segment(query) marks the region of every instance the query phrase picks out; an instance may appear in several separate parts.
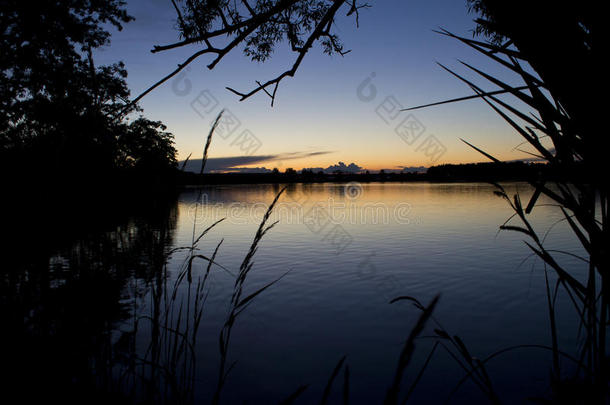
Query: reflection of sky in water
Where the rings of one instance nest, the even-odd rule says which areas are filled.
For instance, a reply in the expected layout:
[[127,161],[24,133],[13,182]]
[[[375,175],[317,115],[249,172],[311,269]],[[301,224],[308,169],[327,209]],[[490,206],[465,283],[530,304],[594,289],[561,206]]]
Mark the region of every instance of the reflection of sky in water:
[[[393,373],[400,348],[419,312],[408,304],[388,304],[389,299],[399,295],[412,295],[427,303],[439,291],[442,295],[435,315],[450,332],[461,335],[475,356],[483,357],[500,348],[523,343],[549,344],[549,338],[542,266],[534,263],[527,249],[520,234],[496,231],[512,213],[506,202],[492,193],[493,187],[482,184],[369,184],[325,184],[289,185],[272,219],[280,221],[261,242],[246,287],[253,290],[291,270],[281,281],[263,293],[238,322],[233,335],[231,355],[238,362],[227,383],[226,400],[237,400],[241,392],[255,402],[278,401],[302,384],[313,383],[305,395],[304,403],[317,399],[338,358],[348,354],[354,403],[377,403],[382,398]],[[194,217],[198,218],[196,234],[224,215],[229,217],[203,238],[198,247],[209,256],[220,239],[225,238],[216,260],[236,273],[263,215],[280,187],[275,184],[203,188],[203,204],[196,204],[199,192],[194,190],[181,194],[175,245],[183,246],[191,243]],[[531,350],[511,353],[490,363],[490,370],[496,373],[497,389],[522,398],[530,388],[537,389],[548,375],[549,353]],[[232,281],[231,276],[215,268],[198,346],[202,379],[214,381],[217,363],[218,330],[226,313]],[[432,395],[433,403],[444,398],[463,374],[446,353],[439,352],[414,394],[416,402]],[[571,234],[562,222],[547,237],[548,246],[579,253]],[[541,206],[533,211],[533,222],[542,234],[562,216],[554,208]],[[574,337],[566,316],[562,321],[564,350],[573,350]],[[430,341],[423,339],[418,346],[418,356],[410,371],[414,375],[430,347]],[[526,185],[518,185],[525,201],[530,193]],[[560,294],[559,309],[569,308],[566,298]],[[583,266],[573,259],[565,262],[575,269]],[[510,185],[508,191],[512,194],[517,186]]]

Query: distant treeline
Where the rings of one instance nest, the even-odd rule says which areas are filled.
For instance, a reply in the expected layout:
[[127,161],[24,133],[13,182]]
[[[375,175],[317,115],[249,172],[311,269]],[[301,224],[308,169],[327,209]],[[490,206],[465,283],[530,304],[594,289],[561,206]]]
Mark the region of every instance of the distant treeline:
[[212,173],[202,175],[190,172],[182,172],[176,177],[180,185],[212,184],[241,184],[274,183],[345,182],[353,181],[364,182],[374,182],[385,181],[389,182],[416,181],[449,182],[474,181],[488,182],[507,181],[522,181],[546,175],[548,170],[545,164],[537,163],[514,162],[498,163],[492,162],[488,163],[448,164],[429,167],[427,172],[387,172],[383,171],[372,173],[368,171],[360,173],[354,173],[336,172],[331,174],[306,170],[299,172],[289,168],[283,173],[276,170],[268,173]]
[[529,163],[518,161],[516,162],[491,162],[479,163],[457,164],[447,164],[430,167],[425,174],[428,180],[433,181],[495,181],[516,181],[527,180],[544,176],[548,174],[547,165],[543,163]]

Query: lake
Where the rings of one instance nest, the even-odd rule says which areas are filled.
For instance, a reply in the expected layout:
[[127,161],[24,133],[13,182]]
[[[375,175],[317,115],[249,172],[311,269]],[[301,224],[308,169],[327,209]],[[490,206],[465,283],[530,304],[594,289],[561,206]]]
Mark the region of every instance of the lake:
[[[279,221],[260,241],[244,286],[244,297],[271,282],[280,279],[255,298],[233,325],[226,367],[234,362],[222,392],[221,403],[278,403],[304,384],[309,385],[296,403],[318,403],[337,362],[345,355],[349,370],[350,404],[381,403],[394,375],[400,351],[421,312],[410,301],[388,302],[397,296],[412,296],[427,305],[436,294],[441,296],[433,315],[446,331],[461,338],[473,356],[482,359],[502,349],[518,345],[551,345],[544,267],[525,245],[526,235],[498,229],[513,214],[507,202],[493,193],[493,185],[474,183],[436,184],[424,183],[325,183],[287,185],[268,222]],[[87,272],[119,274],[105,285],[95,278],[87,285],[100,296],[95,306],[120,305],[108,327],[108,343],[130,354],[111,367],[114,378],[126,364],[151,365],[136,360],[151,355],[151,336],[173,336],[169,328],[156,330],[149,321],[167,312],[171,324],[186,327],[186,320],[196,304],[203,308],[196,335],[189,339],[186,367],[178,358],[171,359],[171,339],[153,345],[157,361],[195,378],[186,397],[199,403],[208,403],[217,384],[219,360],[219,333],[228,314],[235,278],[267,208],[282,185],[232,185],[186,190],[164,214],[167,218],[157,223],[137,218],[103,233],[103,241],[92,236],[53,253],[48,261],[52,274],[48,289],[66,289],[75,278],[70,267],[83,268],[81,255],[88,257]],[[542,348],[523,347],[496,356],[486,364],[494,387],[506,403],[523,402],[526,397],[548,393],[552,353]],[[442,403],[452,394],[450,403],[471,403],[484,400],[482,392],[470,380],[451,393],[465,374],[446,349],[437,346],[408,403]],[[531,214],[533,224],[550,248],[581,255],[583,251],[557,209],[542,199]],[[197,280],[205,275],[209,263],[204,257],[193,261],[190,287],[187,273],[176,289],[174,300],[159,298],[163,291],[171,291],[191,254],[188,248],[204,229],[224,218],[197,243],[197,253],[209,259],[222,239],[198,304],[194,300]],[[557,297],[559,340],[562,351],[577,353],[577,320],[568,296],[561,290]],[[403,381],[403,397],[422,368],[435,342],[432,320],[416,343],[415,355]],[[575,257],[561,254],[557,257],[577,275],[584,275],[588,267]],[[504,184],[510,196],[518,191],[526,204],[532,190],[524,183]],[[329,403],[340,403],[344,378],[343,370],[334,384]],[[556,279],[550,274],[551,288]],[[187,333],[193,333],[192,320]]]

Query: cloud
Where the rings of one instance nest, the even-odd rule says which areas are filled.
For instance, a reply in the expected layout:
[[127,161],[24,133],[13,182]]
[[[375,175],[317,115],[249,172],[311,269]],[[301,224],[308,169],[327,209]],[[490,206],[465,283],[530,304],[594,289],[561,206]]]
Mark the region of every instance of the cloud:
[[362,171],[363,169],[362,167],[355,164],[356,163],[351,163],[347,165],[346,166],[344,162],[338,162],[338,164],[329,166],[329,167],[324,170],[327,173],[334,173],[332,172],[340,171],[346,173],[357,173]]
[[319,168],[305,168],[303,169],[314,171],[312,172],[317,173],[321,171],[328,174],[331,174],[338,171],[345,173],[358,173],[364,170],[361,166],[354,164],[356,163],[351,163],[347,165],[343,162],[338,162],[338,164],[330,166],[326,168],[317,167]]
[[289,159],[293,159],[307,157],[322,155],[326,154],[333,153],[333,151],[316,151],[312,152],[295,152],[285,153],[278,155],[280,158]]
[[[277,161],[291,160],[316,156],[332,153],[331,151],[316,151],[312,152],[294,152],[266,155],[240,156],[208,158],[206,164],[205,173],[218,172],[254,172],[259,173],[271,171],[265,167],[242,167],[245,166],[256,165],[262,163],[269,163]],[[198,173],[200,170],[202,159],[190,159],[185,166],[185,171]],[[178,167],[182,167],[183,161],[178,163]]]
[[270,173],[273,171],[272,170],[265,167],[246,167],[244,168],[238,168],[230,170],[231,172],[242,173]]
[[[205,173],[229,171],[243,165],[251,165],[263,162],[268,161],[274,158],[274,155],[264,155],[260,156],[240,156],[230,157],[208,158],[206,164]],[[199,173],[202,163],[202,159],[192,159],[187,162],[184,171]],[[178,166],[181,167],[184,162],[180,162]]]

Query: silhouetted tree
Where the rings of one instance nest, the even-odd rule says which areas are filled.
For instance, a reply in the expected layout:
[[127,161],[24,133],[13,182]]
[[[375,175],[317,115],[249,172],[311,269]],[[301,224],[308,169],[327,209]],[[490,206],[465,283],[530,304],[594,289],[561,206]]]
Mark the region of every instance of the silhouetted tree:
[[164,167],[175,165],[172,136],[152,130],[161,128],[161,124],[139,118],[130,125],[119,117],[119,112],[125,112],[129,91],[125,80],[127,73],[122,63],[99,67],[94,64],[93,51],[110,43],[109,25],[121,29],[123,24],[133,20],[124,10],[125,2],[121,0],[38,2],[34,5],[29,2],[10,0],[2,2],[0,13],[0,50],[2,57],[0,64],[0,159],[5,168],[30,169],[33,173],[56,172],[55,179],[64,179],[64,174],[78,172],[83,175],[88,172],[104,173],[125,166],[125,155],[137,160],[140,166],[154,162]]
[[490,39],[493,43],[506,49],[510,47],[515,50],[509,56],[526,62],[534,69],[544,86],[570,118],[570,126],[576,131],[587,137],[585,156],[581,159],[588,165],[598,165],[592,172],[604,172],[605,140],[599,131],[605,118],[604,105],[593,96],[593,91],[607,79],[602,56],[607,48],[607,40],[600,16],[604,14],[601,3],[590,0],[575,2],[557,2],[549,0],[526,1],[522,0],[507,2],[495,0],[467,0],[470,9],[478,14],[476,32]]
[[128,168],[133,167],[150,171],[168,169],[175,167],[177,163],[176,158],[176,151],[173,145],[173,136],[170,132],[165,132],[166,126],[157,121],[152,121],[141,117],[129,124],[123,126],[118,138],[120,150],[119,151],[119,161],[116,165],[123,168]]

